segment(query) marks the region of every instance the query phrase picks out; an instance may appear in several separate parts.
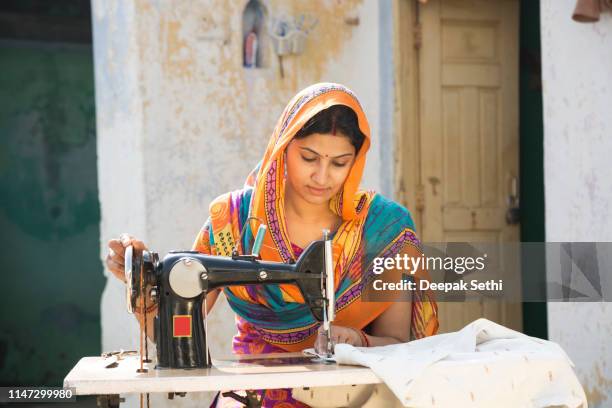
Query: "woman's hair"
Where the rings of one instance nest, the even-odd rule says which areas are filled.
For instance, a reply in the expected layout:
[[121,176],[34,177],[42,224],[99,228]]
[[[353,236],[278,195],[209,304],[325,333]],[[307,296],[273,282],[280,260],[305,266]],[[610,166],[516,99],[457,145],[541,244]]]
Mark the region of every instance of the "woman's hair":
[[355,148],[355,154],[359,151],[365,139],[365,135],[359,130],[357,114],[349,107],[344,105],[334,105],[318,113],[307,121],[303,127],[296,133],[295,138],[300,139],[316,133],[321,134],[337,134],[338,132],[348,137],[351,143]]

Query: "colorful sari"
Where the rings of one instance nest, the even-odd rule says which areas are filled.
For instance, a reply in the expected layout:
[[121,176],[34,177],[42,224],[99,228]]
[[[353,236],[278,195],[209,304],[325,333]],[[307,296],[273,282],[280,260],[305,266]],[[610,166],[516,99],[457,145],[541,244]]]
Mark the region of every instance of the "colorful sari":
[[[330,202],[330,209],[342,218],[342,223],[333,236],[332,242],[334,255],[336,310],[335,325],[364,329],[394,302],[388,301],[367,302],[362,299],[366,286],[375,276],[372,265],[375,257],[393,257],[402,253],[418,254],[420,246],[410,214],[404,207],[372,191],[358,191],[370,142],[369,124],[355,94],[341,85],[327,83],[314,85],[298,93],[288,104],[274,130],[263,159],[248,178],[243,189],[224,194],[210,204],[210,216],[197,238],[194,247],[198,251],[215,255],[230,256],[234,246],[241,253],[250,253],[255,233],[262,222],[268,227],[260,253],[262,259],[281,262],[294,262],[299,255],[300,248],[292,244],[288,236],[284,213],[285,164],[283,152],[298,130],[315,114],[334,105],[347,105],[357,114],[359,128],[366,137],[342,189]],[[236,316],[238,332],[233,341],[233,351],[238,354],[255,354],[275,352],[294,352],[313,347],[319,324],[312,316],[297,286],[288,284],[272,285],[251,285],[227,287],[223,291]],[[435,334],[438,328],[437,307],[430,292],[413,292],[410,337],[416,339]],[[281,408],[305,405],[293,400],[290,390],[266,390],[263,405]],[[230,406],[220,400],[217,406]]]

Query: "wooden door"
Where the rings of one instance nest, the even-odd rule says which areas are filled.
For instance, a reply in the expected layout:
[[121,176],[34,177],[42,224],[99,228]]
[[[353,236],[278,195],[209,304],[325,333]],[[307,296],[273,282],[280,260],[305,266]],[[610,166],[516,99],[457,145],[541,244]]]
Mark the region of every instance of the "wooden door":
[[[499,242],[518,241],[520,237],[518,224],[510,225],[505,221],[509,195],[518,182],[518,8],[519,0],[432,0],[420,6],[422,40],[419,55],[419,73],[420,101],[419,105],[420,185],[422,197],[421,236],[424,242]],[[521,303],[483,302],[446,303],[440,302],[441,332],[456,330],[481,316],[518,330],[522,329]]]

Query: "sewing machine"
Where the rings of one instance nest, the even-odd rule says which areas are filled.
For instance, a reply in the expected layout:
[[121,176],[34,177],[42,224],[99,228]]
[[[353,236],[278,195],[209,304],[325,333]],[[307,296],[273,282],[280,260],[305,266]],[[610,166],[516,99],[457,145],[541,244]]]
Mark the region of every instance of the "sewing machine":
[[[201,312],[206,310],[206,295],[217,288],[235,285],[296,284],[315,319],[322,323],[327,340],[322,355],[329,357],[334,353],[331,338],[331,324],[335,316],[334,279],[332,247],[327,231],[323,231],[323,239],[310,244],[293,265],[259,260],[259,252],[266,228],[260,225],[250,255],[240,255],[234,250],[231,257],[212,256],[192,251],[171,251],[160,261],[157,253],[149,251],[136,252],[131,246],[126,249],[125,264],[127,310],[132,313],[139,309],[145,311],[152,305],[157,305],[158,313],[154,321],[155,338],[157,346],[157,363],[154,370],[148,370],[153,364],[148,358],[146,325],[141,325],[141,351],[105,353],[102,357],[84,357],[64,379],[64,387],[72,387],[77,395],[97,395],[99,407],[118,407],[123,400],[120,395],[140,394],[141,407],[149,402],[149,393],[166,394],[169,399],[185,396],[185,393],[230,389],[293,388],[312,397],[315,388],[341,390],[343,402],[363,399],[361,392],[354,396],[355,386],[361,384],[370,388],[381,381],[367,368],[329,364],[324,360],[295,353],[228,357],[212,360],[208,349],[206,316]],[[245,401],[245,406],[258,406],[257,401]],[[322,400],[329,400],[328,395],[323,395]]]
[[[232,257],[212,256],[193,251],[171,251],[160,261],[156,252],[144,251],[137,253],[131,246],[126,249],[125,262],[127,309],[131,314],[139,307],[145,311],[154,303],[158,305],[158,314],[155,318],[155,339],[157,346],[157,369],[170,368],[206,368],[212,366],[208,348],[206,317],[202,315],[202,305],[206,311],[206,296],[211,290],[234,285],[296,284],[315,319],[322,323],[328,340],[325,352],[329,357],[333,352],[330,330],[335,308],[333,284],[332,247],[326,230],[322,240],[312,242],[303,252],[295,264],[259,261],[259,252],[266,229],[263,225],[259,229],[250,255],[239,255],[234,249]],[[149,361],[145,346],[140,370],[147,372],[142,363]],[[145,332],[141,334],[141,347],[146,337],[146,325],[142,325]]]

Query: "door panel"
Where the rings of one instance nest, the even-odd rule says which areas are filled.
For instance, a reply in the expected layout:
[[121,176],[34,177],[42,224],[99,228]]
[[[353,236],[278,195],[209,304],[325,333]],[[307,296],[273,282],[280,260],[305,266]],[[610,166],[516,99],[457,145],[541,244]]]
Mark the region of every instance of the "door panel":
[[[422,43],[419,60],[420,96],[419,107],[421,128],[419,134],[421,150],[420,172],[424,198],[421,236],[425,242],[444,242],[461,241],[501,243],[519,241],[519,225],[508,225],[505,219],[512,183],[518,176],[518,0],[430,0],[427,4],[421,5]],[[485,317],[520,331],[522,325],[520,304],[486,302],[446,303],[440,302],[441,332],[455,330],[480,317]]]

